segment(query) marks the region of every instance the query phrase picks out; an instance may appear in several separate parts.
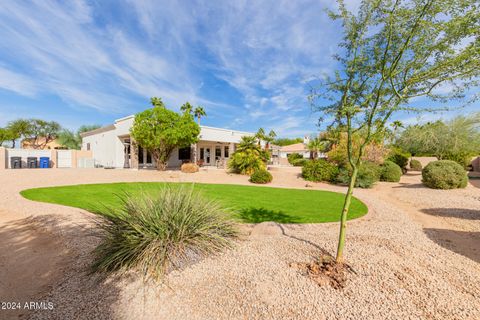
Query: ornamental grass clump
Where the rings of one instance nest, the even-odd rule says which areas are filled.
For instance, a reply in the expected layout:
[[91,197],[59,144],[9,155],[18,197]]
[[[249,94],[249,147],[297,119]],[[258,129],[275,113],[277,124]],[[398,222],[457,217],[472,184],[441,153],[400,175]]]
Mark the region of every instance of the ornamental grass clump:
[[182,268],[201,259],[206,256],[230,247],[237,233],[234,223],[229,219],[229,215],[216,201],[208,200],[191,188],[163,186],[156,195],[144,194],[137,196],[126,194],[120,197],[122,202],[121,209],[107,209],[99,213],[102,217],[98,222],[99,227],[105,231],[102,235],[102,242],[95,250],[94,271],[109,273],[124,273],[131,270],[141,271],[145,277],[157,280],[169,271]]

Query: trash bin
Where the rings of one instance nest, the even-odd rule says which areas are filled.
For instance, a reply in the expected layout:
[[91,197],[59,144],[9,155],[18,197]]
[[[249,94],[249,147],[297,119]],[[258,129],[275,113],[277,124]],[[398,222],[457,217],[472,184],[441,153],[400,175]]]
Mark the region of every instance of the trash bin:
[[36,157],[27,157],[27,168],[36,168],[38,167],[37,163],[38,161]]
[[11,168],[14,169],[18,169],[22,168],[22,166],[21,157],[12,157],[10,158],[11,164]]
[[49,161],[50,163],[49,157],[40,157],[39,166],[41,168],[49,168]]

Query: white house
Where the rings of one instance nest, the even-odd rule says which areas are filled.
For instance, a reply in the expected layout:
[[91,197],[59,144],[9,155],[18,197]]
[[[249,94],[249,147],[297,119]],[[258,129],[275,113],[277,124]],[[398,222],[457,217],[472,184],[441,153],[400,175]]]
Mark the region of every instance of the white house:
[[[82,138],[82,150],[91,150],[96,166],[110,167],[115,168],[145,168],[154,167],[154,161],[150,153],[140,147],[133,147],[129,129],[133,126],[134,116],[133,115],[116,120],[114,124],[81,134]],[[195,148],[198,163],[207,166],[223,166],[234,151],[242,136],[250,136],[254,133],[237,131],[228,129],[200,126],[201,129],[198,143],[189,147],[174,150],[168,162],[168,167],[178,167],[184,162],[192,161]]]

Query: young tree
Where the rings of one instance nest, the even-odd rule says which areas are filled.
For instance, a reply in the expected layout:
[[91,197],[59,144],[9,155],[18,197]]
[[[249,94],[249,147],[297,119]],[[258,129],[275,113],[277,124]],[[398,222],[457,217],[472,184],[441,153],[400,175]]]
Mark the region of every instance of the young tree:
[[136,114],[133,125],[131,129],[131,134],[136,143],[151,152],[157,166],[158,171],[166,169],[168,159],[175,148],[187,147],[197,142],[200,131],[199,125],[194,120],[192,114],[188,113],[179,114],[166,108],[160,98],[153,97],[151,100],[153,107],[142,112]]
[[[340,20],[343,26],[344,38],[341,46],[343,50],[335,57],[339,64],[335,77],[327,79],[316,89],[312,90],[310,98],[315,109],[335,119],[335,124],[346,128],[347,140],[348,162],[352,169],[349,185],[342,211],[336,261],[342,263],[345,240],[346,222],[357,174],[365,148],[372,140],[385,132],[385,125],[394,114],[401,110],[422,111],[430,108],[414,108],[407,105],[412,98],[426,96],[442,102],[461,97],[467,89],[478,84],[480,72],[479,27],[478,0],[363,0],[357,14],[348,11],[343,1],[339,1],[339,13],[330,13],[332,18]],[[361,143],[353,151],[352,138],[357,132],[362,135]],[[442,91],[435,90],[442,85]],[[438,94],[443,91],[449,91],[445,94]]]
[[201,117],[207,116],[207,115],[203,107],[199,106],[197,106],[194,110],[193,112],[195,117],[197,118],[198,124],[199,125],[200,125],[200,121]]
[[29,136],[31,134],[32,128],[30,121],[25,119],[17,119],[19,120],[10,121],[7,125],[6,129],[8,130],[10,134],[10,138],[12,142],[12,148],[15,148],[16,142],[16,140]]

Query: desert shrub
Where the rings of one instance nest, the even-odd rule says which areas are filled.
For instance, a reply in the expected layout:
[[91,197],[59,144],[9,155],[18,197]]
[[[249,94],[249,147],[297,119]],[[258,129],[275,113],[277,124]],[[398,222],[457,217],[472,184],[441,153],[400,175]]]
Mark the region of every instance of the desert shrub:
[[293,154],[288,154],[287,156],[288,162],[292,165],[294,165],[294,162],[298,160],[303,159],[303,155],[302,155],[298,153],[291,153]]
[[444,189],[465,188],[468,183],[468,177],[466,172],[464,168],[459,164],[453,161],[449,160],[440,160],[431,162],[422,170],[422,181],[424,185],[430,188],[439,189]]
[[[381,172],[381,168],[378,164],[371,162],[365,162],[360,165],[358,171],[357,176],[354,187],[365,188],[371,188],[380,178]],[[338,184],[348,185],[353,170],[349,167],[342,167],[339,171],[336,181]]]
[[444,154],[442,158],[442,160],[451,160],[456,162],[466,169],[471,165],[472,159],[473,157],[471,153],[467,152],[449,152],[445,154]]
[[181,171],[185,173],[194,173],[199,171],[199,166],[193,163],[185,163],[181,165]]
[[412,159],[410,162],[410,168],[414,171],[420,171],[422,170],[422,166],[421,162],[415,159]]
[[409,162],[410,154],[401,150],[402,149],[395,149],[391,150],[390,154],[386,160],[389,161],[396,163],[402,170],[404,174],[407,170],[407,166]]
[[310,160],[303,158],[299,158],[301,159],[296,159],[291,162],[292,165],[295,166],[302,167]]
[[402,169],[395,163],[390,161],[386,161],[382,164],[381,169],[380,179],[381,181],[392,182],[399,182],[402,175]]
[[95,256],[93,270],[100,272],[115,272],[124,273],[130,270],[139,270],[148,278],[158,279],[167,272],[174,269],[179,269],[206,256],[220,251],[232,245],[232,240],[237,233],[234,223],[229,219],[228,215],[218,202],[206,199],[201,194],[194,192],[192,188],[164,186],[156,196],[144,194],[140,196],[126,194],[121,197],[122,205],[120,209],[106,209],[99,213],[101,217],[98,222],[99,227],[104,230],[101,243],[95,250]]
[[254,171],[249,180],[250,182],[260,184],[265,184],[271,182],[273,178],[271,174],[271,173],[264,169],[259,169]]
[[250,175],[256,170],[265,168],[265,163],[259,153],[251,150],[246,150],[244,151],[235,152],[231,157],[228,163],[228,168],[232,170],[236,173]]
[[317,160],[313,160],[309,161],[303,166],[302,171],[302,175],[305,180],[317,182],[322,181],[330,181],[328,182],[334,181],[338,173],[338,168],[336,165],[329,162],[323,159],[319,159]]

